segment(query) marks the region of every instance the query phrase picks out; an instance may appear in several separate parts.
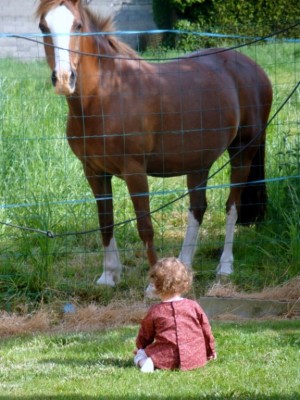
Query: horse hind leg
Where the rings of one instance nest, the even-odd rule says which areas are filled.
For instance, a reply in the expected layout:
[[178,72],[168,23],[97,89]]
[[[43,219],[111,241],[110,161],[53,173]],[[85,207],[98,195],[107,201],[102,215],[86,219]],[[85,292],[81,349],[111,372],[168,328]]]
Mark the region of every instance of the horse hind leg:
[[220,280],[225,277],[229,277],[233,272],[233,261],[234,263],[233,250],[234,236],[236,223],[238,219],[240,204],[241,193],[243,189],[243,185],[247,180],[250,169],[250,160],[248,163],[243,156],[244,163],[242,165],[238,160],[234,159],[231,164],[231,187],[229,196],[226,205],[226,222],[224,247],[217,269],[217,276]]
[[[231,161],[231,187],[229,196],[226,205],[227,214],[226,219],[226,231],[224,247],[217,270],[217,275],[219,278],[231,276],[233,269],[233,264],[234,260],[233,253],[233,247],[235,227],[236,223],[243,223],[247,225],[254,223],[258,220],[263,218],[266,196],[265,192],[264,173],[264,159],[265,147],[264,145],[265,137],[262,135],[261,142],[247,147],[247,142],[239,144],[246,147],[239,155],[235,156],[239,148],[234,141],[228,150]],[[245,128],[242,131],[246,137],[250,138]],[[250,185],[246,185],[252,182],[258,182]]]
[[233,254],[233,247],[234,235],[235,227],[238,216],[236,205],[235,203],[231,204],[231,205],[226,217],[226,231],[223,251],[221,256],[220,261],[217,267],[217,276],[221,279],[228,276],[232,274],[233,270],[233,263],[234,259]]

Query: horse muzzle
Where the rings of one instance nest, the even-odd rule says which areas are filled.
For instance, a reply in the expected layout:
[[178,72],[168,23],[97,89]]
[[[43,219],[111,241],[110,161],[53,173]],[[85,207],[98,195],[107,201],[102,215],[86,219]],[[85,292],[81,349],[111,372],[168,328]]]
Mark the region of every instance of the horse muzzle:
[[55,88],[55,92],[58,94],[66,95],[70,95],[74,93],[76,85],[77,76],[76,71],[73,70],[69,71],[59,71],[53,70],[51,77],[52,83]]

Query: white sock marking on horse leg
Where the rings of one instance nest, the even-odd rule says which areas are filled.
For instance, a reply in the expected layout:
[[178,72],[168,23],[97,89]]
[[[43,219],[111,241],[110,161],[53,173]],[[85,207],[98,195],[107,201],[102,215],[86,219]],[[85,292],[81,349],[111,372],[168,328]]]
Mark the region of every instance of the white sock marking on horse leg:
[[189,209],[188,214],[188,224],[185,238],[182,247],[179,257],[180,261],[184,263],[186,265],[190,267],[192,267],[193,258],[196,250],[198,236],[199,230],[199,224],[197,220],[195,218],[192,212]]
[[220,262],[217,268],[217,275],[230,275],[233,271],[233,245],[235,226],[238,217],[236,207],[234,203],[230,209],[227,215],[226,220],[226,233],[224,247],[220,260]]
[[114,236],[107,247],[104,247],[103,268],[103,272],[101,276],[97,281],[97,284],[105,285],[109,286],[114,287],[116,283],[120,280],[120,276],[122,269],[122,265],[120,261],[118,248]]

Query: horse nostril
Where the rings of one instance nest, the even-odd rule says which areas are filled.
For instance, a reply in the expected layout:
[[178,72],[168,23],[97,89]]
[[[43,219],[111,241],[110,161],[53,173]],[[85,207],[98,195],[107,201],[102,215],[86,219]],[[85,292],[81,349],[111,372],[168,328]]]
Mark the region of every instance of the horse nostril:
[[54,69],[51,76],[51,78],[53,86],[56,86],[57,80],[56,72]]
[[77,74],[76,73],[74,70],[72,70],[70,76],[70,83],[71,87],[74,87],[75,86]]

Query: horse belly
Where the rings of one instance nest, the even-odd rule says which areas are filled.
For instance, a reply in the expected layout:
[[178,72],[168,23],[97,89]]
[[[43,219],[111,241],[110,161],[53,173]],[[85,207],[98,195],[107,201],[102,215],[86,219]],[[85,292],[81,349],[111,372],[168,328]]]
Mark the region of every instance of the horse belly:
[[156,145],[152,153],[148,158],[147,163],[147,173],[150,175],[163,177],[184,175],[190,173],[199,171],[208,170],[216,160],[227,148],[232,136],[230,132],[221,132],[219,130],[206,132],[198,131],[190,133],[165,133],[161,135],[161,139]]
[[196,84],[193,89],[190,89],[179,97],[163,96],[160,124],[154,136],[155,143],[151,154],[148,158],[147,168],[150,175],[163,176],[169,176],[184,175],[191,172],[210,168],[214,162],[228,147],[236,136],[240,118],[237,97],[235,91],[230,91],[230,95],[225,96],[221,90],[216,94],[213,90],[210,96],[206,90],[206,97]]

